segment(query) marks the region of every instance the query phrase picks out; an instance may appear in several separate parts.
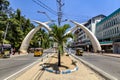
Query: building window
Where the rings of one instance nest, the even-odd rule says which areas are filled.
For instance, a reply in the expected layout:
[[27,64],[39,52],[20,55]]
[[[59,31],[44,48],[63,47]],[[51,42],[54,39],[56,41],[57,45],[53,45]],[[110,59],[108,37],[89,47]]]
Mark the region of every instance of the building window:
[[114,34],[116,34],[116,28],[114,28]]
[[115,35],[116,33],[116,26],[115,28]]
[[114,28],[112,30],[114,35]]
[[120,33],[120,26],[118,29],[118,33]]
[[111,26],[115,25],[114,24],[114,20],[112,24],[112,20],[111,22]]
[[112,36],[114,33],[114,28],[112,28]]
[[110,34],[110,30],[108,30],[108,37]]
[[115,18],[115,24],[117,24],[117,18]]
[[119,30],[117,26],[117,33],[119,33]]
[[113,33],[113,29],[111,29],[111,36]]

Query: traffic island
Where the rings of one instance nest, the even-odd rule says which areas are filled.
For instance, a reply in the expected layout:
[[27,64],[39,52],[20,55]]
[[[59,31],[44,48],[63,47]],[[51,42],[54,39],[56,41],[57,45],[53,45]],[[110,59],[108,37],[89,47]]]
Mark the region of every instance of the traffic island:
[[[61,59],[61,64],[62,66],[58,68],[59,67],[55,67],[55,63],[57,66],[57,56],[51,56],[53,57],[49,57],[35,65],[24,73],[15,79],[16,80],[106,80],[99,75],[93,71],[88,67],[86,66],[82,63],[76,59],[74,57],[70,56],[66,58],[66,56],[62,56]],[[79,69],[78,70],[73,72],[69,74],[60,74],[52,73],[43,69],[42,66],[44,64],[49,64],[49,66],[53,66],[54,67],[49,67],[49,69],[60,71],[63,71],[69,69],[71,70],[75,68],[76,65],[71,64],[72,62],[73,59],[73,63],[76,63]]]
[[57,74],[68,74],[78,70],[78,65],[77,67],[76,61],[72,60],[69,56],[65,55],[62,55],[61,58],[61,66],[58,66],[57,64],[58,58],[57,60],[57,55],[53,55],[55,56],[52,56],[49,62],[50,63],[44,63],[42,66],[43,69],[49,72]]

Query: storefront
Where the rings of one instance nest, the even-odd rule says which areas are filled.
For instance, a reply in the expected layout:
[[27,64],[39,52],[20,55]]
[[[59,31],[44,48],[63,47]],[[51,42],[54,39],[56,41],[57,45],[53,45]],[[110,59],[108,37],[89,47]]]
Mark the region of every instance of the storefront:
[[120,55],[120,42],[114,42],[113,45],[113,53],[119,53]]
[[107,53],[113,53],[113,42],[111,41],[103,41],[105,42],[100,42],[102,50],[106,51],[104,52]]
[[120,55],[120,38],[114,38],[113,47],[113,53],[119,53]]

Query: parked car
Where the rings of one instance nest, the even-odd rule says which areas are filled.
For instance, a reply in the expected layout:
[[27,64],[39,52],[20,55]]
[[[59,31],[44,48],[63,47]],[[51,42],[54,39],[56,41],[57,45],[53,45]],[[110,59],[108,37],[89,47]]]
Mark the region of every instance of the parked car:
[[0,45],[0,57],[3,58],[9,58],[10,57],[11,49],[11,45],[9,44],[2,44],[4,45]]

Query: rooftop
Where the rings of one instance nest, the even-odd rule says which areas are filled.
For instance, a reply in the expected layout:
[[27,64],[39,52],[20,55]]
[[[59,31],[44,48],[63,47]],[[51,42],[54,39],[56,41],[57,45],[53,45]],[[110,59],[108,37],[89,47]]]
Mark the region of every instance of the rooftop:
[[98,23],[95,25],[97,26],[101,24],[112,17],[116,14],[120,12],[120,8],[117,9],[117,10],[112,13],[108,16],[106,17]]

